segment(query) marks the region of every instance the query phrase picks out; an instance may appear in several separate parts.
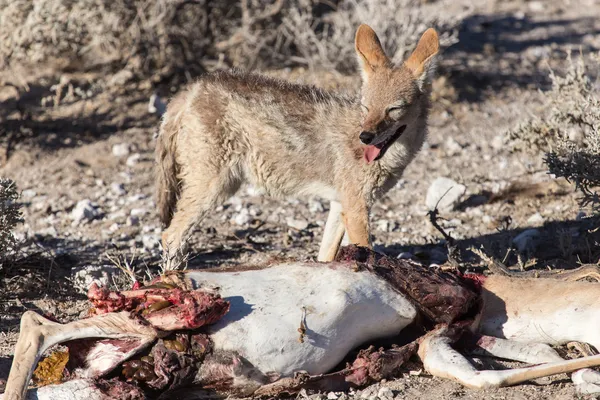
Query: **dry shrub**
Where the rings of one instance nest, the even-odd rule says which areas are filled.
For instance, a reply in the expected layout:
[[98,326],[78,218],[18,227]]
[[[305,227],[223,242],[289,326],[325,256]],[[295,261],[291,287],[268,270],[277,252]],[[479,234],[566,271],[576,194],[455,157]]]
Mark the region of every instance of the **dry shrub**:
[[0,0],[0,67],[56,62],[61,68],[86,69],[108,65],[120,69],[126,67],[139,74],[154,74],[165,68],[170,72],[180,67],[188,70],[200,65],[207,67],[278,68],[297,65],[346,71],[355,68],[353,41],[355,31],[360,23],[370,23],[376,30],[396,62],[401,60],[427,27],[434,26],[442,32],[442,43],[447,45],[455,40],[454,28],[459,19],[438,21],[433,15],[439,15],[440,4],[423,4],[418,0],[343,0],[327,2],[314,0],[10,0]]
[[[545,108],[548,115],[526,122],[510,133],[510,138],[516,149],[527,148],[545,152],[545,162],[548,166],[550,173],[573,182],[583,194],[583,205],[591,204],[598,209],[600,205],[600,198],[594,187],[600,186],[600,90],[588,74],[582,56],[575,63],[569,54],[568,60],[569,66],[564,77],[551,72],[552,90],[547,93]],[[600,56],[592,57],[592,67],[597,71],[600,66]]]
[[13,234],[13,230],[18,223],[22,222],[22,215],[20,209],[21,205],[16,202],[19,196],[13,181],[9,179],[0,178],[0,266],[15,251],[16,240]]

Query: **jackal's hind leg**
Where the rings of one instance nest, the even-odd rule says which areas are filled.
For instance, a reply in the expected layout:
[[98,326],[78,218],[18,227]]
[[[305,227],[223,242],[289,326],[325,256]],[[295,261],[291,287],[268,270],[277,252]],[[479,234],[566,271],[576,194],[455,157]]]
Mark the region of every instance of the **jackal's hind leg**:
[[183,187],[180,197],[177,202],[177,209],[169,226],[163,234],[162,239],[163,250],[166,255],[166,265],[165,269],[170,270],[179,269],[182,259],[187,252],[188,242],[195,228],[208,214],[212,210],[232,196],[238,189],[240,185],[239,179],[234,177],[229,171],[223,171],[214,175],[207,171],[196,171],[195,176],[186,177],[186,182],[191,182]]
[[328,262],[333,261],[338,251],[345,232],[345,227],[342,218],[342,207],[340,203],[336,201],[330,201],[330,209],[325,226],[318,257],[318,261],[323,262]]

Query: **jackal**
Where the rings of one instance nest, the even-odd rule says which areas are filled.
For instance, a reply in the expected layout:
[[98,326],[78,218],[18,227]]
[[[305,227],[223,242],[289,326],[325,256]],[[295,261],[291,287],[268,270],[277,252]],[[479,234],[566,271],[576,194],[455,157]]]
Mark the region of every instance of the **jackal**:
[[357,97],[348,97],[305,85],[294,84],[247,72],[221,71],[207,74],[172,99],[163,118],[155,150],[157,203],[161,221],[168,227],[162,237],[163,247],[171,260],[181,252],[194,227],[211,211],[235,193],[243,182],[249,182],[273,196],[316,195],[332,202],[318,258],[321,262],[333,260],[346,230],[351,243],[370,247],[369,224],[369,210],[375,199],[393,187],[424,142],[430,105],[430,84],[439,47],[438,34],[430,28],[423,34],[414,51],[402,65],[394,65],[386,55],[375,32],[368,25],[361,25],[356,32],[355,45],[362,76],[362,89]]

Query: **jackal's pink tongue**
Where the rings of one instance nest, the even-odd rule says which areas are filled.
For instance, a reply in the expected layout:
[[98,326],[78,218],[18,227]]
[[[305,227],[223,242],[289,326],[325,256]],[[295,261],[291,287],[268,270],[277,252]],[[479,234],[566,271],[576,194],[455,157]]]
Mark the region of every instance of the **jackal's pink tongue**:
[[369,145],[365,147],[364,152],[364,158],[368,164],[375,160],[380,153],[381,149],[378,148],[372,145]]

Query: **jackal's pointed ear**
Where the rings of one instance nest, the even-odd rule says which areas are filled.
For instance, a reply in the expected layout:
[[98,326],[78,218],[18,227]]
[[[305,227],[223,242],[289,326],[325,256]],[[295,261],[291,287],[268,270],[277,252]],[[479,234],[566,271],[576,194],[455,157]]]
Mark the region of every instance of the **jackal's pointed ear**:
[[416,48],[407,60],[406,59],[405,65],[413,74],[421,90],[425,84],[430,81],[435,70],[435,57],[439,50],[439,41],[437,32],[430,27],[422,36],[419,41]]
[[376,34],[372,28],[365,24],[361,24],[356,32],[355,41],[355,47],[361,67],[361,72],[365,81],[378,68],[390,66],[391,62],[386,55]]

